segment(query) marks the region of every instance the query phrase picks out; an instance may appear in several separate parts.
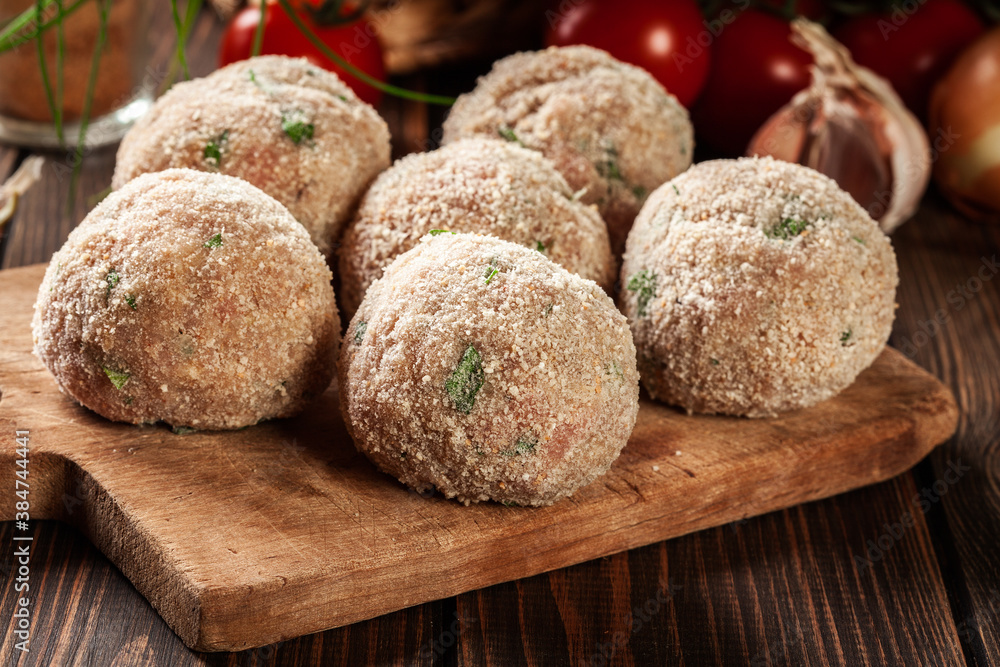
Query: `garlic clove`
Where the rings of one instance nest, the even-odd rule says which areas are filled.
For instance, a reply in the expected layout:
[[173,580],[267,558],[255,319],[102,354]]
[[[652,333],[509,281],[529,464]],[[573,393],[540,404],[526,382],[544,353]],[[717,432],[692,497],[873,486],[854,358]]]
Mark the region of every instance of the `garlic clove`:
[[811,167],[833,178],[860,203],[888,234],[916,211],[930,176],[930,145],[922,128],[913,114],[907,110],[889,83],[869,70],[856,64],[845,47],[832,38],[822,26],[801,18],[792,22],[793,42],[814,55],[813,82],[769,119],[754,135],[747,150],[747,155],[766,155]]

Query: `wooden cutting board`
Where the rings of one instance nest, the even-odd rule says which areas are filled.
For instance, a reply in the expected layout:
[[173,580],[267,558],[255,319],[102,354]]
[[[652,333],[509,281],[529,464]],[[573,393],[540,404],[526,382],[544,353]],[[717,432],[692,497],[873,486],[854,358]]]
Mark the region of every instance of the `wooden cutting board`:
[[[236,432],[175,435],[164,427],[136,427],[108,422],[59,393],[52,378],[31,352],[30,314],[44,266],[0,272],[0,463],[4,498],[13,497],[16,429],[29,431],[30,518],[60,519],[78,527],[120,568],[190,648],[201,650],[240,650],[373,617],[398,609],[562,567],[732,521],[821,498],[890,478],[909,468],[955,431],[958,409],[949,391],[936,379],[890,348],[844,393],[817,406],[770,420],[691,416],[645,400],[629,445],[607,475],[553,507],[532,509],[489,504],[467,507],[440,497],[422,497],[377,471],[354,449],[340,419],[335,387],[302,416]],[[13,520],[14,504],[0,503],[1,520]]]

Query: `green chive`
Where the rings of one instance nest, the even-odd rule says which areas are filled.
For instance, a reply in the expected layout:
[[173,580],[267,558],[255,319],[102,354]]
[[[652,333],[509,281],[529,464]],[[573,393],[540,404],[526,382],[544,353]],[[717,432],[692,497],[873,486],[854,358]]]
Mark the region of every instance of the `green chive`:
[[203,152],[204,159],[209,162],[212,166],[217,168],[220,166],[223,153],[225,149],[225,145],[228,140],[229,130],[227,129],[215,138],[211,140],[207,143]]
[[112,383],[117,389],[121,390],[125,384],[129,381],[130,377],[129,373],[114,370],[107,367],[102,367],[102,369]]
[[509,127],[505,126],[498,128],[498,134],[504,139],[509,142],[516,143],[521,146],[524,147],[523,143],[517,136],[513,130]]
[[282,130],[296,145],[300,145],[304,140],[308,145],[312,141],[315,130],[314,124],[306,122],[301,111],[282,113]]
[[453,402],[456,409],[464,414],[469,414],[473,409],[476,395],[485,382],[485,375],[482,365],[482,358],[473,345],[468,345],[458,365],[445,384],[446,391]]
[[771,238],[785,240],[789,240],[799,235],[807,229],[809,223],[803,220],[789,218],[785,218],[776,226],[766,233]]
[[644,269],[631,277],[626,286],[629,291],[637,292],[638,317],[645,317],[648,313],[648,306],[650,301],[656,296],[657,282],[657,275],[653,272]]

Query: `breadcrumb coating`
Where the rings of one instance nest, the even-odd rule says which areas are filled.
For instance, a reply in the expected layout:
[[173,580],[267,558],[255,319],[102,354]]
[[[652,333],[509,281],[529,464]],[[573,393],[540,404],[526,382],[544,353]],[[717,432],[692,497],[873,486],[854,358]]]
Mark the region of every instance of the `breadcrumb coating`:
[[336,75],[302,60],[279,56],[262,56],[229,65],[203,78],[177,84],[155,103],[149,113],[138,121],[124,138],[118,152],[112,187],[117,190],[137,175],[178,166],[235,176],[250,182],[281,202],[306,228],[321,252],[328,256],[360,198],[375,176],[391,164],[388,126],[373,108],[360,100]]
[[544,51],[518,53],[497,61],[490,73],[480,78],[474,91],[460,96],[444,124],[444,143],[473,135],[498,136],[541,152],[550,159],[575,191],[583,189],[582,202],[597,204],[609,230],[613,252],[622,254],[627,234],[647,194],[691,165],[693,149],[693,129],[686,109],[643,69],[620,62],[605,52],[588,46],[551,47]]
[[137,177],[96,207],[70,235],[64,246],[53,256],[38,294],[32,325],[35,353],[52,373],[61,391],[108,419],[138,424],[163,421],[177,428],[236,429],[267,418],[291,416],[326,389],[332,377],[340,334],[329,268],[304,229],[283,206],[245,180],[179,168]]
[[346,334],[340,357],[341,403],[345,421],[358,448],[380,468],[420,492],[432,488],[466,503],[490,500],[527,505],[547,505],[571,493],[606,472],[630,437],[638,409],[638,381],[634,348],[626,321],[597,283],[577,277],[529,248],[491,237],[467,234],[426,235],[419,245],[398,257],[369,289]]
[[702,162],[658,189],[644,206],[629,237],[621,275],[623,285],[622,302],[635,338],[643,383],[654,398],[696,412],[766,417],[817,403],[842,391],[880,354],[892,329],[898,273],[892,244],[866,212],[832,180],[806,167],[766,158]]
[[380,175],[363,198],[359,211],[346,230],[339,253],[341,288],[339,292],[345,312],[353,316],[369,286],[397,256],[415,246],[423,235],[436,229],[487,234],[537,250],[570,271],[597,282],[610,293],[616,274],[605,225],[595,209],[576,200],[566,181],[541,154],[501,140],[481,138],[464,139],[432,152],[408,155]]

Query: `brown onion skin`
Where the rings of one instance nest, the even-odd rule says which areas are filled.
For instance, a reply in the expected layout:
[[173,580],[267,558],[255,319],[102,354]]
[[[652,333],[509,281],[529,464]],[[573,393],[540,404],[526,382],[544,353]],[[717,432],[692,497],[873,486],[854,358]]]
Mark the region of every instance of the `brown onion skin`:
[[[943,194],[961,212],[972,219],[1000,222],[1000,27],[991,30],[962,53],[945,76],[937,83],[932,93],[929,111],[930,138],[934,153],[934,179]],[[983,140],[991,130],[995,135],[992,148]]]

